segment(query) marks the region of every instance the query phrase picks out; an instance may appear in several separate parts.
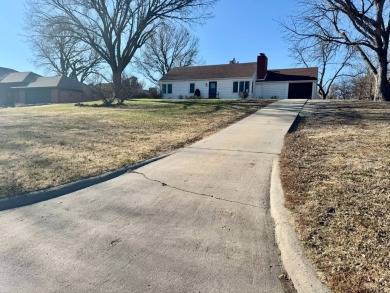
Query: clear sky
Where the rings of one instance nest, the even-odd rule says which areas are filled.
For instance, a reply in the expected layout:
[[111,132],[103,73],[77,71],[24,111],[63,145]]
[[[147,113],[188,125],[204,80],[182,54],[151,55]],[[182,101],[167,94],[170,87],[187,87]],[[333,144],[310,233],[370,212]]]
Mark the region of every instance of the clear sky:
[[[220,0],[214,10],[215,17],[202,26],[196,26],[192,32],[200,38],[200,54],[207,64],[224,64],[235,57],[240,63],[249,62],[255,62],[258,54],[263,51],[268,57],[269,68],[274,69],[293,67],[295,62],[289,58],[287,45],[283,40],[283,36],[277,21],[284,19],[290,14],[294,6],[294,0],[273,1],[261,0]],[[37,73],[44,74],[41,69],[34,67],[30,50],[23,37],[24,0],[0,0],[0,67],[6,67],[21,71],[33,71]]]

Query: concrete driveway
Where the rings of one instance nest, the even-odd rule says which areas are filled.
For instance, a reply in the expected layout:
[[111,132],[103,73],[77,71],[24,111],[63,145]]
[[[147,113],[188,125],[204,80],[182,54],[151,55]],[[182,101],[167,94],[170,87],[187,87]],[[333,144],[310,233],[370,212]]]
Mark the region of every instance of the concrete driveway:
[[285,286],[277,277],[283,272],[275,243],[269,211],[269,199],[270,177],[273,159],[279,154],[285,134],[306,100],[287,100],[277,102],[216,134],[179,151],[170,156],[112,180],[54,199],[29,206],[0,212],[0,292],[285,292]]

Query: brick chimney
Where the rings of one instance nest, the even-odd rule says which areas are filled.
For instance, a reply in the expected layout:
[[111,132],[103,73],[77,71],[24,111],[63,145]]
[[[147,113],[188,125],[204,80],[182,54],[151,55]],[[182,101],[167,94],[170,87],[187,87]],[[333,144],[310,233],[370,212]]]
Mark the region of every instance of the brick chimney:
[[268,59],[266,55],[264,53],[260,53],[260,54],[257,58],[257,79],[260,80],[265,79],[267,72]]

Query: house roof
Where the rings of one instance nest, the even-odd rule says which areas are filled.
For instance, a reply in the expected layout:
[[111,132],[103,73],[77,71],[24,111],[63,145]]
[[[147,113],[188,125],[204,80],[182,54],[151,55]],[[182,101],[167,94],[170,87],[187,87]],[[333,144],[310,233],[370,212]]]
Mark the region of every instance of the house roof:
[[1,67],[0,68],[0,82],[9,74],[17,71],[14,70],[9,68]]
[[[217,65],[201,66],[179,67],[173,68],[165,75],[161,79],[161,81],[190,80],[208,79],[208,80],[224,78],[252,78],[257,69],[257,62],[245,63],[233,64]],[[318,80],[318,68],[294,68],[292,69],[281,69],[267,70],[267,74],[265,80],[256,80],[259,81],[288,81],[311,80]]]
[[227,78],[252,78],[256,71],[257,65],[256,61],[253,63],[245,63],[233,64],[217,65],[199,66],[181,67],[177,67],[173,68],[166,74],[161,78],[161,81],[168,80],[193,80],[204,79]]
[[41,76],[37,74],[32,72],[11,72],[3,78],[0,82],[3,83],[29,83],[37,79],[37,78]]
[[289,81],[310,80],[317,80],[318,78],[318,70],[317,66],[312,68],[305,68],[285,69],[267,70],[267,74],[265,80],[256,80],[259,81]]
[[57,87],[58,88],[76,90],[81,91],[83,90],[82,85],[81,83],[71,78],[64,76],[59,75],[61,76],[47,77],[39,77],[34,81],[27,85],[25,88],[53,88]]

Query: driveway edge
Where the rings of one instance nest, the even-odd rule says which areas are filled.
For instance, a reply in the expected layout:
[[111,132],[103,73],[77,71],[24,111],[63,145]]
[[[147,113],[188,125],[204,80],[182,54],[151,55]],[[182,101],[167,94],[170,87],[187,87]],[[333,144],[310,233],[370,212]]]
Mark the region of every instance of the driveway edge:
[[8,197],[0,199],[0,211],[9,210],[37,203],[51,199],[71,193],[106,181],[117,177],[124,174],[130,170],[134,170],[146,165],[164,158],[174,153],[175,152],[172,152],[156,157],[116,170],[112,171],[96,176],[65,184],[42,190],[35,191],[21,194],[16,196]]
[[331,292],[317,277],[315,273],[315,268],[307,258],[295,232],[291,224],[288,216],[288,212],[284,205],[285,200],[280,178],[279,159],[279,155],[274,159],[271,177],[270,198],[270,209],[271,215],[274,221],[275,229],[275,236],[277,244],[281,253],[281,258],[284,268],[295,287],[298,293],[314,293],[329,293]]

